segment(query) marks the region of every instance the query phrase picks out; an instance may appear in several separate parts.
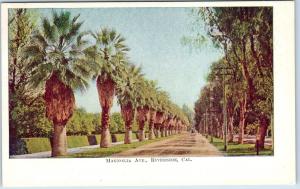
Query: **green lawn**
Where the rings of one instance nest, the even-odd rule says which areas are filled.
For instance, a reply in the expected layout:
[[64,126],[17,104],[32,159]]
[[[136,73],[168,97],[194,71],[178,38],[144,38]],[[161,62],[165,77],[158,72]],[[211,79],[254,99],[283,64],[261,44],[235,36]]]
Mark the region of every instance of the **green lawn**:
[[[256,155],[255,144],[239,144],[235,142],[232,142],[228,143],[227,150],[225,153],[224,148],[224,140],[222,139],[217,138],[213,137],[213,141],[211,141],[211,139],[210,135],[207,139],[219,150],[224,153],[225,156],[251,156]],[[259,151],[259,155],[265,155],[263,156],[269,155],[273,155],[273,152],[271,148],[270,147],[266,147],[266,149]]]
[[160,138],[155,139],[151,140],[146,140],[142,142],[134,142],[130,144],[123,144],[117,145],[107,148],[98,148],[94,149],[81,153],[71,154],[63,157],[74,158],[89,158],[106,157],[116,153],[119,153],[128,150],[136,148],[140,146],[163,140],[176,137],[180,137],[177,135],[175,136],[171,136]]

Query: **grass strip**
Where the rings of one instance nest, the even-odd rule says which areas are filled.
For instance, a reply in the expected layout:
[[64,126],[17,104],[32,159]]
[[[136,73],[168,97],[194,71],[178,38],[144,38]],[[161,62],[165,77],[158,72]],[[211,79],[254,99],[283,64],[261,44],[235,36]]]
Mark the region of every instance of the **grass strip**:
[[147,140],[140,142],[134,142],[130,144],[123,144],[112,146],[108,148],[100,148],[92,149],[82,153],[71,154],[63,157],[72,158],[92,158],[105,157],[109,156],[113,154],[119,153],[127,150],[134,149],[141,146],[155,142],[172,138],[178,137],[181,135],[175,135],[166,137],[161,138],[157,138],[152,140]]
[[[212,137],[213,139],[212,141],[210,136],[207,137],[207,138],[210,142],[212,144],[220,151],[226,156],[252,156],[257,155],[256,153],[255,144],[240,144],[236,142],[229,142],[227,147],[227,151],[225,153],[224,148],[224,140],[219,138]],[[268,156],[273,155],[273,152],[270,146],[266,146],[265,149],[259,151],[259,156]]]

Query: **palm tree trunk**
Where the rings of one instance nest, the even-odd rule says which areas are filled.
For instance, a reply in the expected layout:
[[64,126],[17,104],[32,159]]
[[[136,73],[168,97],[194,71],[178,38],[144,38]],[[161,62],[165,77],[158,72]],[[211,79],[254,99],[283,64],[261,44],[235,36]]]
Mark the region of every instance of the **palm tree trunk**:
[[132,131],[131,127],[126,126],[125,129],[125,133],[124,144],[131,144],[132,140]]
[[121,114],[123,119],[125,123],[125,133],[124,144],[130,144],[132,141],[132,125],[134,118],[135,111],[131,103],[123,104],[121,102]]
[[168,127],[165,127],[165,132],[164,136],[167,137],[168,135]]
[[154,131],[154,124],[156,116],[156,111],[154,109],[150,109],[150,113],[149,126],[149,140],[151,140],[155,138]]
[[169,136],[169,128],[167,127],[165,131],[165,137]]
[[148,139],[151,140],[155,138],[154,131],[154,124],[156,115],[156,111],[152,109],[150,111],[149,127],[149,135]]
[[161,124],[160,131],[161,137],[164,137],[164,128],[165,130],[164,124]]
[[71,88],[60,81],[55,71],[47,81],[46,81],[44,98],[46,107],[46,117],[53,122],[54,128],[53,138],[52,143],[52,156],[57,156],[66,155],[67,153],[66,125],[68,121],[71,117],[73,113],[75,106],[75,99],[74,94]]
[[54,125],[54,130],[52,142],[52,151],[51,155],[52,157],[59,156],[63,156],[67,154],[67,142],[66,131],[66,127],[64,125],[60,125],[56,124],[58,125]]
[[110,117],[109,112],[109,108],[105,107],[103,107],[102,110],[101,121],[102,129],[101,134],[101,138],[100,147],[105,148],[109,147],[111,143],[111,138],[109,128],[109,121]]
[[102,75],[106,74],[105,73],[101,73],[101,75],[97,77],[97,81],[96,83],[99,96],[99,100],[102,110],[101,124],[102,124],[101,138],[100,147],[104,147],[105,148],[110,146],[111,140],[109,129],[110,110],[112,106],[115,93],[115,83],[108,75],[103,81]]
[[160,132],[159,131],[160,127],[159,124],[155,123],[154,126],[154,134],[156,138],[159,138],[160,136]]
[[147,113],[146,109],[142,107],[138,107],[137,110],[137,116],[139,128],[138,135],[139,141],[144,141],[145,139],[145,134],[144,130],[145,122],[147,118]]
[[151,140],[155,138],[154,132],[154,128],[153,127],[155,126],[150,126],[149,124],[149,135],[148,139]]
[[145,121],[144,120],[140,120],[139,123],[139,132],[138,130],[139,141],[144,141],[145,139],[145,134],[144,129]]

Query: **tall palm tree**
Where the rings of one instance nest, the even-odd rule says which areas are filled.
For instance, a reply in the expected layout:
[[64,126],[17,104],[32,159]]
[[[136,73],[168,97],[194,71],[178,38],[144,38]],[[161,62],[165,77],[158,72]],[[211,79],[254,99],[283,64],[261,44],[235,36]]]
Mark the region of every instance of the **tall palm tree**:
[[137,90],[137,83],[142,79],[143,75],[142,73],[141,75],[141,68],[139,67],[134,66],[133,64],[129,64],[129,65],[124,66],[124,71],[121,78],[118,80],[117,85],[116,92],[117,90],[118,103],[120,104],[122,117],[125,123],[125,136],[124,143],[126,144],[130,144],[132,140],[132,124],[134,120],[135,114],[135,109],[137,104],[136,101],[138,91]]
[[44,97],[46,108],[46,117],[53,122],[54,130],[52,144],[52,156],[64,155],[67,153],[66,124],[72,115],[75,107],[74,90],[78,89],[85,90],[88,85],[87,81],[90,77],[90,70],[86,63],[83,51],[87,42],[79,32],[82,22],[78,22],[79,15],[72,18],[70,12],[60,12],[59,14],[53,11],[52,20],[45,18],[42,19],[42,24],[41,31],[36,32],[33,37],[34,39],[29,46],[27,46],[23,53],[32,63],[27,69],[33,70],[30,80],[32,88],[44,88]]
[[158,89],[157,84],[156,82],[151,80],[150,82],[149,80],[149,93],[150,97],[149,104],[148,104],[150,108],[149,115],[149,134],[148,139],[151,140],[154,138],[155,138],[154,129],[156,114],[156,109],[157,111],[159,104],[158,106],[157,93]]
[[116,80],[120,75],[121,64],[122,65],[126,59],[126,52],[130,50],[125,44],[125,39],[113,29],[107,28],[101,28],[100,31],[92,33],[91,34],[95,41],[95,44],[88,49],[86,53],[90,58],[91,61],[93,61],[93,65],[97,65],[94,70],[94,77],[96,80],[96,84],[99,96],[99,99],[102,110],[101,117],[101,124],[102,126],[100,147],[108,147],[110,144],[110,134],[109,130],[110,112],[111,108],[113,104],[113,99],[115,95],[116,87]]
[[138,83],[137,90],[138,91],[137,98],[137,120],[139,127],[139,133],[138,135],[139,141],[143,141],[145,138],[144,128],[146,121],[150,120],[149,119],[150,105],[149,105],[151,102],[151,95],[150,90],[149,81],[145,79],[143,79]]
[[155,125],[155,135],[156,137],[160,137],[161,135],[161,131],[163,128],[163,123],[165,119],[167,108],[169,101],[169,94],[167,92],[163,91],[158,91],[157,94],[157,100],[159,105],[156,112]]

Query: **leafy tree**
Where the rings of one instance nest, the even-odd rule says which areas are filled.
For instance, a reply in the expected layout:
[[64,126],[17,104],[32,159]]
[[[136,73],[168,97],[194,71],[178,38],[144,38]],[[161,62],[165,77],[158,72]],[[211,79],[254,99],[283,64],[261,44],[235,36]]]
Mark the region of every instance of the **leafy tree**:
[[98,116],[97,116],[94,114],[86,112],[87,111],[83,108],[77,108],[74,112],[73,116],[72,117],[68,122],[66,126],[67,126],[68,129],[67,134],[70,135],[89,135],[96,132],[96,127],[99,127],[99,124],[97,122],[99,121]]
[[193,110],[191,110],[185,103],[182,107],[182,109],[183,113],[187,116],[189,123],[192,123],[193,121],[194,114]]
[[29,106],[25,104],[21,101],[16,101],[15,108],[12,110],[11,115],[12,115],[11,119],[14,120],[15,125],[17,125],[16,134],[17,138],[38,137],[50,137],[52,133],[53,132],[51,123],[44,115],[45,108],[43,99],[39,98],[30,106]]
[[144,135],[145,129],[144,131],[145,124],[149,117],[149,113],[150,109],[149,104],[151,99],[148,86],[149,85],[148,80],[144,79],[139,80],[138,84],[137,85],[137,95],[136,99],[137,115],[137,120],[139,127],[139,141],[141,141],[145,140],[145,133]]
[[116,112],[114,113],[112,113],[111,117],[110,128],[110,132],[113,133],[122,133],[124,132],[125,124],[122,118],[122,115],[120,113]]
[[[220,48],[224,51],[225,57],[225,64],[232,66],[238,70],[236,73],[241,75],[243,82],[234,82],[240,85],[241,92],[238,96],[240,100],[235,102],[240,112],[240,134],[243,135],[244,131],[244,125],[246,118],[246,114],[255,114],[259,123],[258,142],[259,148],[263,148],[266,131],[269,124],[273,106],[273,59],[273,41],[272,34],[273,30],[272,13],[272,8],[266,7],[226,7],[210,8],[197,8],[195,13],[205,24],[207,34],[215,46]],[[233,97],[235,93],[230,93],[229,98]],[[240,136],[240,142],[242,142],[242,136]]]
[[[24,130],[24,126],[28,126],[25,124],[20,124],[25,113],[24,111],[25,109],[36,108],[34,105],[36,100],[41,96],[38,92],[32,93],[28,88],[28,79],[31,73],[26,67],[31,63],[26,60],[22,53],[24,49],[32,39],[31,35],[36,25],[36,21],[33,17],[37,16],[35,12],[31,10],[25,9],[9,9],[9,14],[8,18],[9,22],[8,28],[9,52],[8,50],[9,72],[9,138],[10,154],[14,154],[17,149],[17,140],[21,137]],[[37,121],[40,120],[41,115],[34,115],[33,119]],[[16,112],[20,112],[20,116],[16,115]],[[37,126],[36,124],[33,126]]]

